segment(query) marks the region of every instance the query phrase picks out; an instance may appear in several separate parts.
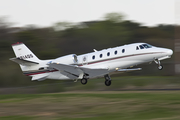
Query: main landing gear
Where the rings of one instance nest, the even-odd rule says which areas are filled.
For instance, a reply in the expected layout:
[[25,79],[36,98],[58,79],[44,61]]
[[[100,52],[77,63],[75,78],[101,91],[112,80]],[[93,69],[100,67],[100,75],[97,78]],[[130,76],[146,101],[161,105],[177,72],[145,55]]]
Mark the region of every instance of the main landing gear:
[[105,84],[106,86],[110,86],[111,84],[111,79],[109,75],[107,74],[104,76],[105,80]]
[[163,69],[163,67],[160,62],[160,60],[156,59],[154,61],[157,65],[158,63],[158,69],[161,70]]
[[[104,77],[105,79],[105,84],[106,86],[110,86],[111,84],[111,79],[109,75],[107,73]],[[86,83],[87,85],[88,79],[88,78],[85,74],[81,80],[81,84],[85,85]]]
[[85,85],[86,83],[87,85],[87,80],[88,79],[85,78],[81,79],[81,84]]
[[81,80],[81,84],[85,85],[86,84],[87,84],[88,79],[86,75],[85,74]]

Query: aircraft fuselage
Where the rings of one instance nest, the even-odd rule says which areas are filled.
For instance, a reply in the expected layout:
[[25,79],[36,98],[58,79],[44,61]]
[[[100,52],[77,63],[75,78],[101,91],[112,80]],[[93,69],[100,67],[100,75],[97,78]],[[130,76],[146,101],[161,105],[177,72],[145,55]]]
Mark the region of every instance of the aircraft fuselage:
[[[158,67],[159,69],[163,69],[160,63],[160,60],[164,60],[165,59],[170,58],[173,53],[172,49],[163,48],[152,46],[146,43],[135,43],[133,44],[132,44],[101,50],[100,51],[94,50],[95,51],[90,53],[79,55],[73,54],[60,57],[55,59],[45,60],[36,60],[39,64],[31,66],[22,65],[20,64],[22,70],[25,75],[34,77],[31,80],[52,79],[66,80],[69,79],[86,79],[104,76],[106,80],[110,80],[109,73],[119,71],[123,72],[128,71],[139,70],[141,69],[127,69],[130,67],[138,65],[143,63],[155,61],[159,66]],[[74,73],[73,69],[77,69],[77,73],[76,70]],[[96,69],[95,73],[91,72]],[[104,70],[104,72],[101,72],[101,69]],[[104,83],[108,86],[108,83]],[[88,82],[86,81],[85,85]],[[83,72],[86,71],[88,72]]]

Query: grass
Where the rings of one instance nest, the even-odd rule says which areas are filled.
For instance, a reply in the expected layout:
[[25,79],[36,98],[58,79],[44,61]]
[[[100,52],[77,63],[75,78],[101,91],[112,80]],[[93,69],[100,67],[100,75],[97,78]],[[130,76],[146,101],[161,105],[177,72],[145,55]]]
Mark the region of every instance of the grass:
[[92,120],[97,120],[101,119],[106,120],[120,120],[118,119],[127,120],[180,120],[180,91],[160,91],[162,92],[154,91],[143,92],[133,91],[125,91],[123,92],[111,91],[104,92],[96,91],[93,92],[70,92],[47,94],[31,94],[27,95],[23,94],[5,95],[0,95],[0,119],[3,120],[32,120],[30,119],[37,120],[47,120],[62,120],[60,119],[75,120],[83,119]]
[[[125,76],[119,77],[111,76],[112,78],[112,83],[110,87],[105,86],[104,81],[105,81],[104,78],[90,79],[89,79],[87,84],[86,85],[82,85],[80,82],[80,80],[76,83],[71,80],[66,81],[62,81],[48,80],[44,83],[45,82],[38,82],[36,81],[39,84],[34,86],[33,85],[16,87],[15,86],[11,88],[0,88],[0,94],[15,94],[20,93],[18,94],[39,93],[53,93],[57,92],[74,91],[115,91],[124,90],[151,89],[180,89],[180,80],[179,76]],[[32,81],[32,83],[35,82],[35,81]]]

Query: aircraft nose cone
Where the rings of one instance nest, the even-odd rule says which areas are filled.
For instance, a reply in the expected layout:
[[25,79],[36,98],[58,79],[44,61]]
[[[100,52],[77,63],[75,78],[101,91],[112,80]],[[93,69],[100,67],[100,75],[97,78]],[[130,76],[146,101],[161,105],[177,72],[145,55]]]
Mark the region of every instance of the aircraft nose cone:
[[173,53],[174,52],[170,49],[168,49],[167,53],[169,54],[167,55],[172,55]]

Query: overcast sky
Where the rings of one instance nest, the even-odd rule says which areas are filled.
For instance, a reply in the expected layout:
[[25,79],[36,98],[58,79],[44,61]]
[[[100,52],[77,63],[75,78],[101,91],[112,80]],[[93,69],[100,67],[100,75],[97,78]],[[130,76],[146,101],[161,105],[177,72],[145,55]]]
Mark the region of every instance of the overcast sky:
[[159,24],[175,24],[176,20],[175,16],[177,16],[177,9],[175,9],[178,0],[122,0],[0,0],[0,17],[4,16],[8,17],[8,21],[15,23],[16,26],[23,26],[29,24],[35,24],[41,26],[48,26],[53,25],[53,23],[64,21],[73,22],[78,22],[96,20],[101,20],[106,13],[117,12],[122,13],[126,15],[125,19],[131,20],[142,23],[144,25],[153,26]]

